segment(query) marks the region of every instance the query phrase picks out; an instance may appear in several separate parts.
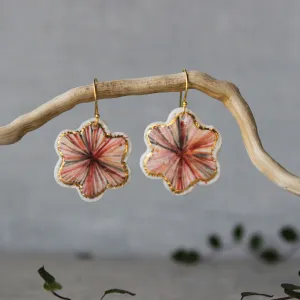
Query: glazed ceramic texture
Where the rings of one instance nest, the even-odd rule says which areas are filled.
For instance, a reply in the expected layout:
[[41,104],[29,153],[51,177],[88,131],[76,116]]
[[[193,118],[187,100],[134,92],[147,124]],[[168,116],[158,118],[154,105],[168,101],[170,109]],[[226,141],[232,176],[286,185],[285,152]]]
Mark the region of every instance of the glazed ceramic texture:
[[166,123],[153,123],[148,126],[145,131],[145,142],[147,146],[147,150],[141,158],[141,167],[145,175],[151,178],[162,178],[168,190],[177,195],[183,195],[189,193],[196,184],[210,184],[218,179],[220,172],[220,168],[217,159],[217,155],[221,145],[221,137],[219,132],[213,127],[202,124],[198,118],[189,109],[177,108],[171,112]]
[[55,143],[56,152],[60,157],[55,169],[55,178],[58,183],[67,187],[72,187],[77,189],[82,199],[89,202],[99,200],[103,195],[106,189],[122,187],[127,183],[130,177],[130,171],[126,163],[127,158],[130,152],[130,142],[127,136],[123,133],[117,133],[111,134],[104,122],[100,121],[96,124],[94,120],[89,120],[82,124],[77,131],[73,131],[67,130],[60,133]]

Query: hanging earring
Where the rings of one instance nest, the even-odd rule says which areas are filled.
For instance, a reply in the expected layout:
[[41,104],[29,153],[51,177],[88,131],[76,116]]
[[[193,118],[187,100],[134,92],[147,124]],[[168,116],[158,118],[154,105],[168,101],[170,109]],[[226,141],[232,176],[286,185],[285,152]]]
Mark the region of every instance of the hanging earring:
[[191,110],[187,109],[188,77],[187,71],[184,69],[186,77],[186,85],[184,97],[182,101],[182,91],[180,94],[180,107],[172,111],[167,119],[166,123],[156,122],[151,124],[146,128],[144,136],[147,150],[141,157],[140,164],[142,170],[146,176],[152,179],[163,179],[165,187],[170,191],[176,195],[183,195],[189,193],[193,189],[196,184],[209,184],[214,182],[218,179],[220,172],[220,167],[217,159],[217,155],[221,145],[221,137],[218,131],[214,127],[205,125],[198,118]]
[[79,194],[82,199],[89,202],[99,200],[107,189],[114,188],[118,188],[123,186],[130,180],[130,170],[126,163],[131,148],[129,138],[123,133],[115,133],[111,134],[108,128],[104,122],[100,120],[97,99],[97,79],[94,79],[94,83],[93,87],[95,102],[95,118],[84,122],[76,131],[66,130],[60,133],[56,139],[55,146],[59,159],[55,169],[55,179],[61,186],[76,188]]

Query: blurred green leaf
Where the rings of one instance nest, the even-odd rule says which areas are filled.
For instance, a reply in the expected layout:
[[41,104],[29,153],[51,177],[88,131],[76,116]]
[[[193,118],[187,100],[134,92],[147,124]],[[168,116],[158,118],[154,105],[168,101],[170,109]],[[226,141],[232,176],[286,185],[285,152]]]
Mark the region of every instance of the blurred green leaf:
[[183,262],[185,260],[186,256],[186,250],[182,248],[175,250],[172,254],[172,259],[177,262]]
[[208,237],[208,242],[209,246],[215,250],[220,250],[222,247],[222,243],[221,239],[218,235],[214,234]]
[[178,249],[172,253],[172,259],[177,262],[191,264],[198,263],[201,259],[201,255],[196,250],[192,250]]
[[186,253],[186,257],[185,262],[189,264],[193,264],[197,263],[201,260],[201,256],[198,252],[194,250],[191,250]]
[[300,293],[293,290],[284,289],[284,293],[289,296],[293,298],[300,299]]
[[273,297],[273,295],[263,294],[264,293],[249,292],[242,292],[241,295],[241,300],[246,297],[253,296],[263,296],[271,298]]
[[299,239],[299,237],[297,231],[293,227],[289,226],[285,226],[281,228],[279,232],[280,237],[286,242],[290,243],[294,243],[298,241]]
[[43,286],[46,291],[54,291],[61,290],[62,288],[61,284],[60,284],[56,282],[52,282],[54,283],[49,284],[45,282]]
[[53,292],[53,291],[60,290],[62,289],[62,285],[60,283],[56,282],[55,277],[53,276],[45,270],[44,266],[42,266],[42,267],[38,269],[38,272],[41,277],[42,277],[45,282],[43,286],[45,290]]
[[257,251],[262,248],[263,242],[263,238],[260,234],[256,233],[254,233],[254,235],[253,233],[251,237],[250,235],[249,241],[249,245],[248,243],[249,248],[253,251]]
[[281,283],[281,287],[284,289],[291,290],[295,290],[300,289],[300,286],[299,286],[292,284],[287,283],[283,283],[282,285]]
[[90,252],[86,251],[83,251],[75,253],[75,257],[80,260],[92,260],[93,258],[93,254]]
[[50,284],[54,282],[55,282],[55,277],[54,277],[49,273],[45,270],[44,266],[42,266],[42,267],[38,269],[38,271],[39,275],[43,278],[46,283]]
[[281,260],[281,256],[278,251],[277,249],[273,248],[268,248],[264,250],[260,253],[260,258],[266,262],[267,263],[275,263]]
[[233,237],[236,242],[240,242],[243,238],[245,233],[245,230],[242,224],[237,224],[233,229],[232,233]]
[[107,295],[110,294],[116,294],[114,293],[121,294],[127,294],[133,296],[137,295],[136,294],[125,290],[119,289],[110,289],[106,291],[105,292],[101,298],[101,300]]

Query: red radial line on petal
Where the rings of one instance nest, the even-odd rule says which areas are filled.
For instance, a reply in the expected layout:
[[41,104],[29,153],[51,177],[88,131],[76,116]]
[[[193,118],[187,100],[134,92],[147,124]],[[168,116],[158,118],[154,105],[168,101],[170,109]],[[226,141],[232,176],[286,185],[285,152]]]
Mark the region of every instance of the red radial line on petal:
[[[192,155],[189,159],[193,161],[194,159],[194,163],[193,163],[196,169],[199,173],[199,176],[201,176],[201,179],[205,181],[209,180],[212,178],[213,174],[216,170],[216,163],[214,160],[204,159],[200,159],[193,156]],[[195,164],[199,165],[198,166],[197,168]]]
[[[184,156],[183,159],[186,166],[190,170],[196,180],[198,178],[197,174],[194,172],[197,170],[195,166],[189,161],[189,156]],[[191,181],[193,181],[192,179]]]
[[182,141],[181,143],[182,147],[181,149],[184,150],[186,147],[189,141],[189,137],[190,131],[194,128],[190,126],[195,126],[195,125],[191,116],[190,115],[185,113],[186,114],[181,115],[181,122],[180,120]]
[[207,133],[200,136],[198,140],[194,141],[195,142],[190,145],[191,150],[193,150],[199,148],[205,148],[212,147],[215,143],[217,138],[215,133],[213,131],[207,130],[208,131]]
[[97,161],[98,165],[102,167],[102,168],[115,169],[117,171],[122,171],[124,169],[123,166],[122,162],[121,161],[117,162],[114,163],[114,164],[110,162],[106,162],[102,160],[98,159]]
[[203,135],[203,131],[201,129],[197,128],[193,128],[192,130],[191,128],[192,134],[190,134],[190,137],[185,145],[184,150],[187,151],[188,149],[192,149],[195,148],[194,144],[201,142],[202,137]]
[[180,117],[177,117],[176,123],[177,127],[178,134],[179,146],[179,150],[182,151],[183,147],[183,134],[181,126],[182,126]]
[[62,179],[71,184],[74,183],[82,183],[85,179],[89,166],[90,161],[86,159],[86,161],[77,162],[73,163],[68,162],[64,164],[60,172]]
[[179,142],[180,144],[179,137],[179,133],[177,128],[177,124],[176,122],[174,123],[170,124],[172,125],[167,126],[170,136],[172,136],[172,139],[176,149],[179,149]]
[[96,147],[98,138],[99,130],[99,126],[98,126],[94,128],[92,126],[92,147],[91,151],[94,152]]
[[100,169],[106,172],[113,173],[111,174],[118,176],[116,177],[122,178],[122,176],[120,174],[124,173],[125,175],[125,172],[123,168],[122,164],[120,164],[120,168],[115,167],[117,166],[111,166],[113,165],[106,164],[98,160],[97,163]]
[[169,136],[168,137],[169,131],[169,126],[159,126],[157,129],[157,130],[160,134],[163,139],[168,147],[169,150],[177,152],[175,151],[179,150],[176,148],[178,148],[176,143],[172,144],[170,140],[170,137],[172,136],[173,142],[174,140],[174,139],[173,135],[171,135]]
[[167,173],[163,174],[167,179],[169,184],[175,189],[176,189],[176,185],[178,169],[178,166],[180,159],[179,157],[177,160],[177,163],[172,165],[173,166],[169,168]]
[[189,129],[188,131],[189,126],[188,121],[190,120],[185,121],[186,117],[185,119],[184,116],[183,116],[180,122],[180,126],[181,146],[181,148],[182,152],[185,148],[187,143],[188,143],[189,135]]
[[85,127],[81,135],[82,137],[83,142],[85,145],[88,153],[90,156],[91,150],[91,149],[89,141],[89,132],[88,127],[89,129],[90,125],[86,127]]
[[169,139],[172,140],[173,146],[174,144],[175,149],[178,149],[178,141],[176,141],[173,130],[173,126],[174,128],[173,124],[169,126],[166,126],[166,129],[168,136]]
[[103,174],[103,175],[106,179],[108,184],[109,184],[112,186],[116,186],[120,184],[124,183],[125,177],[126,179],[126,174],[124,171],[124,170],[120,172],[117,172],[109,168],[102,168]]
[[195,180],[197,179],[203,181],[207,181],[211,179],[213,174],[214,170],[202,162],[197,162],[198,167],[194,164],[196,163],[192,161],[195,160],[190,156],[188,157],[186,157],[186,163],[189,167],[193,174],[195,178]]
[[89,168],[88,173],[84,182],[82,186],[82,190],[86,198],[94,198],[102,192],[103,192],[106,186],[106,182],[103,181],[103,178],[101,178],[101,172],[94,161],[92,161]]
[[109,153],[113,154],[112,153],[120,151],[123,152],[120,156],[122,157],[125,151],[126,143],[126,139],[123,137],[112,137],[114,138],[110,138],[99,154],[101,156],[110,156]]
[[96,124],[91,124],[85,128],[84,131],[86,143],[90,153],[92,153],[94,152],[99,138],[100,138],[99,133],[102,129],[99,125],[97,126],[94,125]]
[[88,154],[88,152],[85,144],[80,133],[78,132],[75,133],[77,134],[70,133],[72,134],[67,134],[65,137],[74,145],[82,151],[87,154]]
[[83,183],[82,187],[84,194],[87,198],[93,198],[94,196],[94,180],[93,176],[95,176],[95,167],[93,163],[90,163],[90,164],[87,175],[84,182]]
[[111,164],[120,163],[124,160],[123,159],[126,149],[126,144],[124,139],[118,138],[114,138],[112,139],[106,143],[105,147],[102,147],[101,151],[97,152],[94,156],[99,162],[104,162],[102,163]]
[[161,148],[160,147],[155,145],[154,150],[149,158],[146,162],[146,166],[149,171],[151,172],[155,172],[156,174],[160,174],[164,175],[172,164],[173,161],[176,156],[176,152],[172,152],[167,149]]
[[94,131],[95,134],[93,138],[94,141],[93,146],[92,152],[94,157],[97,157],[97,153],[102,146],[106,143],[108,139],[105,134],[104,129],[99,125]]
[[103,183],[103,191],[107,186],[108,182],[106,177],[105,177],[103,168],[99,165],[98,161],[95,161],[97,170],[98,170],[98,175],[100,176],[98,176],[101,183]]
[[215,166],[216,168],[216,161],[215,161],[213,156],[211,154],[206,157],[198,157],[194,155],[190,155],[192,161],[193,160],[197,163],[201,164],[211,169],[212,166]]
[[98,158],[102,155],[102,151],[106,151],[105,148],[110,142],[111,139],[114,139],[114,137],[106,137],[104,140],[103,144],[100,147],[94,154],[94,157]]
[[176,176],[177,172],[178,165],[180,161],[180,157],[177,155],[174,156],[174,161],[168,165],[168,168],[166,170],[163,174],[170,182],[172,182]]
[[60,144],[60,151],[62,152],[64,160],[69,161],[85,159],[87,157],[85,153],[79,151],[72,148],[68,145],[62,142]]
[[183,161],[182,156],[179,162],[179,170],[180,178],[179,176],[180,181],[178,182],[180,182],[180,186],[179,190],[182,190],[180,191],[184,190],[183,177]]
[[92,125],[89,125],[89,126],[85,128],[86,138],[87,143],[89,152],[92,153],[93,147],[93,130]]
[[172,145],[169,140],[165,137],[165,133],[164,132],[166,127],[164,126],[157,126],[152,129],[148,135],[149,139],[151,144],[168,150],[172,152],[176,152],[177,151],[177,147],[176,145]]
[[181,189],[179,190],[185,191],[196,178],[197,180],[197,178],[194,171],[188,163],[185,157],[182,157],[181,162],[181,177],[180,175],[181,183]]
[[167,126],[172,137],[172,139],[174,142],[175,147],[177,150],[180,149],[179,130],[178,132],[177,120],[175,120],[172,124]]
[[86,156],[86,152],[85,149],[81,149],[80,147],[75,144],[77,143],[74,144],[75,141],[71,139],[70,138],[69,136],[65,135],[59,141],[58,148],[59,150],[63,155],[65,159],[68,159],[72,157],[76,157],[80,156],[82,158]]
[[182,158],[180,157],[177,165],[175,170],[174,171],[174,176],[172,181],[172,185],[174,189],[178,191],[182,191],[182,185],[183,187],[182,180]]

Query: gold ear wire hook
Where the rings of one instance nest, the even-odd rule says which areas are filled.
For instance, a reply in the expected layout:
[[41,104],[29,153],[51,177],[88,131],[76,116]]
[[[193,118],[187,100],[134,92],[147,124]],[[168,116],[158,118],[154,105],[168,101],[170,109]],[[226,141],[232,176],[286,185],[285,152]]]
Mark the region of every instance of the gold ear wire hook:
[[98,108],[97,95],[97,86],[98,82],[97,78],[95,78],[93,84],[93,88],[95,103],[95,113],[94,111],[95,118],[95,122],[97,125],[100,117]]
[[180,93],[180,107],[183,107],[184,108],[184,112],[185,111],[187,104],[186,97],[187,99],[188,87],[188,74],[185,68],[184,70],[183,68],[182,72],[185,72],[186,78],[186,85],[185,92],[183,100],[182,99],[182,90]]

